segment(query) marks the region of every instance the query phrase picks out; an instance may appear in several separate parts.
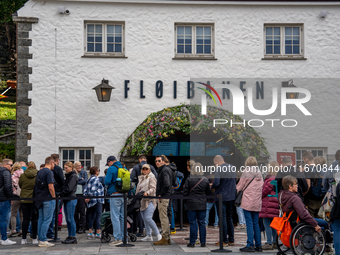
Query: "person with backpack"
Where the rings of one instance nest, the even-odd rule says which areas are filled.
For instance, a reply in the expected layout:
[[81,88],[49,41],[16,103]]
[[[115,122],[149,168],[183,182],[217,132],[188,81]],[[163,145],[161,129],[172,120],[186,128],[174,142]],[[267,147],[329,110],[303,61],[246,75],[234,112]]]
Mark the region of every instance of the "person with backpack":
[[[322,201],[326,193],[327,192],[323,189],[321,171],[319,171],[317,167],[315,167],[314,157],[311,151],[305,151],[302,156],[303,160],[306,165],[304,170],[309,188],[308,192],[305,197],[305,205],[307,206],[310,213],[313,218],[317,218],[319,209],[320,209]],[[326,161],[322,156],[322,159],[317,159],[319,166],[326,163]]]
[[[109,156],[107,159],[107,166],[109,166],[106,177],[104,181],[105,185],[108,185],[108,190],[107,192],[112,198],[109,199],[110,203],[110,217],[112,222],[113,230],[113,234],[114,240],[109,243],[110,246],[115,246],[123,243],[124,219],[124,200],[122,196],[124,192],[119,192],[117,189],[118,182],[122,182],[123,181],[118,179],[119,169],[123,168],[122,163],[116,160],[118,159],[114,156]],[[121,197],[115,197],[119,195]],[[129,171],[125,169],[127,172]],[[130,175],[129,178],[130,181]]]

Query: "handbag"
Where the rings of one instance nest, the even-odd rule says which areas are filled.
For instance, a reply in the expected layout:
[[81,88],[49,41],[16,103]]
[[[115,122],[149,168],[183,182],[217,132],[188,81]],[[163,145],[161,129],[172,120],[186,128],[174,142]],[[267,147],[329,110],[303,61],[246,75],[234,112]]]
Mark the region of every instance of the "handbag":
[[243,193],[250,184],[255,178],[255,175],[253,178],[244,189],[238,192],[235,198],[234,205],[237,207],[239,207],[241,204]]

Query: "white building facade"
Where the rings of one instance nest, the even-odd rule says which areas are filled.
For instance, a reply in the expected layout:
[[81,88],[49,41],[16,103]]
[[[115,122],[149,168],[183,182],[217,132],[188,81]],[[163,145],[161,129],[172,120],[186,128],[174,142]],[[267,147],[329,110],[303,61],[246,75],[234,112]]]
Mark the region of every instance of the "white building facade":
[[[79,160],[86,166],[95,165],[104,168],[107,155],[119,156],[128,138],[141,123],[152,113],[170,107],[191,103],[193,99],[188,94],[189,81],[194,81],[196,98],[200,99],[197,81],[208,83],[215,88],[228,110],[232,111],[233,96],[228,99],[221,86],[228,83],[238,86],[245,95],[245,113],[241,117],[246,120],[263,120],[264,126],[259,121],[251,123],[266,141],[266,146],[270,156],[269,160],[276,160],[276,152],[313,150],[316,155],[324,156],[330,164],[339,148],[338,130],[339,124],[340,66],[339,62],[340,48],[340,2],[222,1],[165,1],[139,0],[121,1],[117,0],[87,1],[38,1],[30,0],[19,11],[15,20],[18,24],[18,102],[17,159],[43,163],[45,157],[53,153],[60,153],[62,161]],[[288,105],[286,116],[282,112],[281,88],[284,81],[311,92],[311,99],[302,104],[312,116],[306,115],[299,107]],[[109,102],[99,102],[93,89],[104,77],[114,88]],[[273,87],[278,91],[277,109],[267,115],[254,114],[249,108],[247,93],[252,87],[254,108],[263,110],[271,108]],[[294,119],[298,124],[294,127],[286,127],[280,123],[286,119]],[[275,127],[269,122],[265,119],[275,119]],[[209,97],[208,104],[215,105]],[[295,122],[285,122],[290,125]],[[299,98],[305,97],[300,93]]]

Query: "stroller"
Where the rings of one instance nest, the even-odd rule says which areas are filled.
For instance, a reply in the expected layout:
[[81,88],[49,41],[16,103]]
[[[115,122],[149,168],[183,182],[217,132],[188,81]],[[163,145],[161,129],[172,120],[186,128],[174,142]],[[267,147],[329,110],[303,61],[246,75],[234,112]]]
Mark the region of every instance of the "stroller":
[[[101,242],[104,243],[112,241],[111,240],[111,236],[109,235],[113,235],[113,229],[112,222],[110,216],[110,211],[109,211],[102,213],[102,214],[100,218],[100,226],[103,227],[101,237]],[[127,228],[129,229],[133,223],[132,216],[133,213],[139,210],[141,198],[140,198],[133,197],[128,199],[127,204]],[[135,234],[131,233],[128,230],[128,238],[131,242],[135,242],[137,240],[137,236]],[[144,192],[142,191],[137,194],[138,196],[142,196]]]

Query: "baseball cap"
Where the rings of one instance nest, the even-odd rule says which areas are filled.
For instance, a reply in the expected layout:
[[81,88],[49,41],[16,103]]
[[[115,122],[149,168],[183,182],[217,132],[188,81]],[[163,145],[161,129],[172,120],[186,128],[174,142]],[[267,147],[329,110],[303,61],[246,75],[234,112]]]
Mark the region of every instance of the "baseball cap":
[[107,159],[106,167],[107,165],[108,167],[108,163],[111,161],[117,161],[116,157],[114,156],[109,156]]

